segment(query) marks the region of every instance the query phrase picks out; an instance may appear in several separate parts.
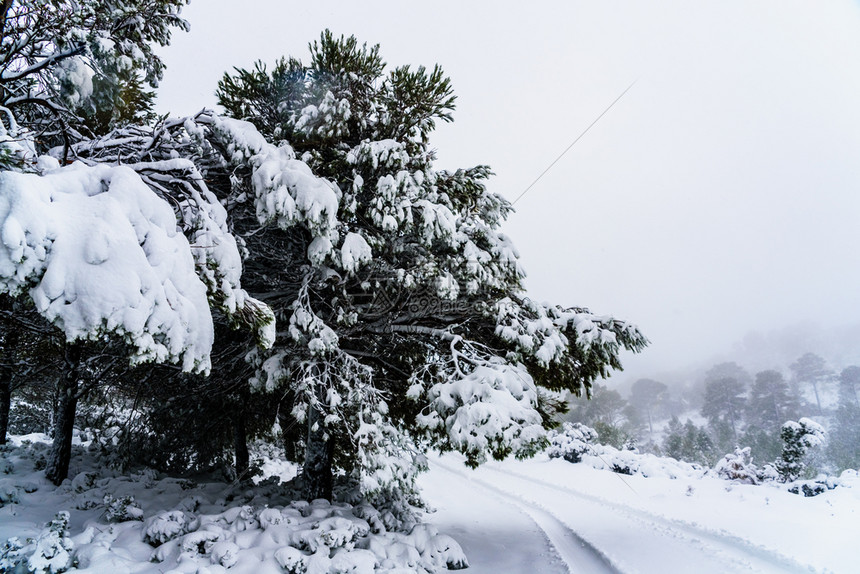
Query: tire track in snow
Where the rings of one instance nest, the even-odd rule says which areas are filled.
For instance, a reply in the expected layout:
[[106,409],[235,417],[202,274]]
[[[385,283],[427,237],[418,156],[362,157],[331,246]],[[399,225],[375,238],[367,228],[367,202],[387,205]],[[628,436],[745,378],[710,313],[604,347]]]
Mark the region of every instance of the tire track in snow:
[[[678,519],[672,519],[614,502],[601,497],[585,493],[541,479],[532,477],[506,468],[505,470],[485,466],[481,468],[502,475],[507,478],[527,482],[531,488],[514,493],[506,490],[485,480],[477,478],[474,480],[527,504],[541,504],[535,499],[521,493],[533,490],[536,485],[583,500],[609,510],[619,515],[624,515],[655,532],[677,539],[682,538],[701,550],[710,554],[719,560],[732,562],[735,567],[755,572],[806,573],[819,571],[812,566],[803,564],[780,553],[758,545],[739,537],[703,528]],[[557,519],[556,511],[548,510]]]
[[584,539],[580,535],[543,508],[532,503],[524,504],[521,499],[493,485],[443,464],[437,460],[432,464],[471,483],[477,483],[483,488],[491,491],[506,503],[516,508],[531,519],[543,532],[558,556],[571,574],[621,574],[620,570],[614,567],[609,558]]

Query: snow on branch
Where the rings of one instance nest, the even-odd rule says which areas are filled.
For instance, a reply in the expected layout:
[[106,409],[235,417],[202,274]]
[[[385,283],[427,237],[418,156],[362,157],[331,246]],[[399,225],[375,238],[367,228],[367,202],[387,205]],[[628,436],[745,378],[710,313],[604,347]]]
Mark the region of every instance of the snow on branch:
[[[206,286],[211,305],[219,308],[236,324],[248,326],[254,330],[258,344],[267,349],[273,344],[275,335],[275,318],[271,309],[265,304],[249,296],[241,286],[242,258],[237,240],[231,231],[226,209],[208,187],[196,163],[186,156],[198,157],[198,152],[206,152],[195,147],[201,142],[191,142],[204,130],[195,121],[212,122],[212,113],[205,110],[193,117],[168,120],[155,127],[131,126],[118,129],[100,139],[75,146],[74,151],[88,163],[120,162],[124,160],[159,197],[173,205],[190,245],[199,276]],[[185,157],[179,157],[181,151]]]
[[[468,374],[444,379],[430,386],[425,395],[430,401],[416,422],[431,432],[445,433],[447,444],[466,455],[468,464],[474,467],[486,461],[488,453],[499,460],[511,453],[523,457],[533,455],[543,443],[545,434],[537,408],[538,396],[534,381],[523,365],[511,365],[499,358],[492,358],[476,366]],[[413,385],[409,393],[416,398],[421,394],[420,386]]]
[[68,340],[96,338],[110,332],[122,336],[134,350],[132,361],[181,361],[184,371],[208,371],[213,338],[213,325],[205,286],[197,275],[187,239],[178,231],[176,219],[170,206],[149,189],[137,173],[128,167],[88,166],[78,163],[68,167],[49,171],[44,175],[0,172],[0,290],[16,295],[27,293],[40,313],[64,332]]
[[292,148],[287,145],[277,146],[268,143],[252,123],[211,115],[205,118],[201,117],[200,122],[208,121],[215,135],[226,147],[229,160],[237,164],[249,164],[252,170],[252,184],[256,199],[257,216],[261,224],[274,220],[283,230],[298,224],[306,225],[313,236],[331,240],[335,239],[340,192],[334,183],[315,176],[305,162],[296,159]]
[[566,308],[536,303],[530,300],[507,297],[500,300],[495,306],[496,335],[516,349],[516,354],[523,360],[535,363],[550,374],[542,383],[549,388],[567,388],[579,393],[583,387],[588,393],[591,383],[598,377],[606,377],[610,368],[621,369],[619,353],[622,348],[638,352],[647,345],[648,341],[635,325],[606,316],[598,316],[582,308]]

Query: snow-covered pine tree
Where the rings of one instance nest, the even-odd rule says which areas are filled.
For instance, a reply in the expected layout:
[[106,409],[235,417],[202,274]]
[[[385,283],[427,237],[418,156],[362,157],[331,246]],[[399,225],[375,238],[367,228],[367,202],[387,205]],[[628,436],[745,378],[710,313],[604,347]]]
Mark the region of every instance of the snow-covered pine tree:
[[[169,43],[173,28],[188,30],[188,23],[179,15],[187,0],[90,0],[83,2],[72,0],[5,0],[0,15],[0,109],[15,115],[16,125],[6,125],[6,131],[15,131],[18,123],[33,132],[34,138],[51,145],[64,144],[66,156],[71,144],[84,138],[88,128],[108,127],[117,121],[129,121],[150,110],[152,97],[145,86],[157,86],[165,66],[153,48]],[[4,163],[0,152],[0,167]]]
[[757,372],[746,403],[746,427],[740,443],[750,446],[755,457],[760,460],[774,460],[781,453],[782,443],[780,439],[781,426],[786,420],[798,418],[798,399],[791,394],[789,386],[780,372],[772,370]]
[[807,418],[802,418],[798,421],[787,421],[782,425],[781,436],[784,444],[781,456],[774,465],[783,482],[789,482],[795,480],[801,476],[806,467],[804,459],[811,448],[820,446],[824,443],[825,431],[819,424]]
[[[121,143],[108,137],[86,142],[74,126],[78,119],[71,110],[89,98],[93,76],[100,76],[105,91],[121,69],[134,78],[139,71],[151,86],[160,78],[163,66],[151,46],[168,42],[171,28],[188,26],[178,15],[184,0],[74,2],[62,0],[38,0],[27,4],[13,0],[3,3],[0,54],[0,222],[0,291],[26,300],[65,336],[67,344],[57,391],[59,406],[55,411],[55,439],[45,474],[58,484],[67,474],[73,419],[87,357],[81,341],[102,341],[110,337],[124,343],[133,362],[181,362],[183,370],[208,372],[213,336],[210,306],[218,307],[235,322],[254,326],[263,345],[274,337],[274,318],[267,307],[247,296],[240,286],[241,258],[237,243],[228,228],[226,211],[208,190],[193,161],[159,150],[155,132],[130,129]],[[53,140],[64,144],[48,156],[40,146]],[[125,144],[140,153],[118,157],[116,153]],[[58,160],[71,157],[82,160],[64,168]]]
[[310,64],[284,58],[269,74],[263,65],[225,75],[218,88],[219,101],[236,120],[201,115],[188,130],[223,153],[231,164],[233,185],[227,198],[236,232],[245,239],[248,255],[242,284],[275,309],[284,325],[272,350],[258,355],[255,388],[284,393],[294,416],[307,425],[304,477],[308,498],[331,497],[333,464],[352,474],[366,492],[413,489],[413,453],[432,447],[463,452],[472,466],[490,457],[529,456],[544,443],[542,423],[552,404],[546,390],[588,393],[594,379],[620,367],[619,349],[641,350],[648,342],[632,324],[577,308],[535,303],[522,292],[523,274],[514,245],[498,229],[512,208],[505,199],[485,189],[490,170],[485,165],[451,172],[435,169],[428,138],[437,121],[450,121],[455,101],[449,81],[439,69],[402,67],[386,72],[378,49],[326,32],[311,47]]

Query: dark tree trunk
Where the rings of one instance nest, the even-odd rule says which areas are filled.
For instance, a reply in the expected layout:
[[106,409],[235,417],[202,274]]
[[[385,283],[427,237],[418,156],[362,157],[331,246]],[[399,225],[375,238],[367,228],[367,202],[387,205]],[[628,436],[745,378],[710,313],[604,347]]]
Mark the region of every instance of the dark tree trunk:
[[278,422],[281,429],[282,440],[285,451],[285,458],[290,461],[294,462],[298,462],[298,454],[294,438],[292,436],[292,428],[296,423],[295,419],[282,407],[278,411]]
[[307,500],[324,499],[331,501],[332,497],[333,475],[332,469],[333,447],[333,442],[327,434],[323,424],[324,415],[311,405],[308,414],[308,427],[306,453],[303,469],[303,478],[305,491],[304,495]]
[[300,462],[300,454],[296,444],[302,437],[301,429],[303,428],[292,414],[290,409],[294,403],[295,394],[289,391],[281,402],[277,412],[278,423],[280,427],[283,444],[285,451],[285,458],[292,462]]
[[812,379],[811,381],[813,388],[816,400],[818,411],[819,416],[823,416],[823,411],[819,395],[818,386],[816,380]]
[[233,422],[235,461],[236,478],[243,481],[247,476],[250,461],[247,440],[245,418],[245,414],[240,406]]
[[6,445],[11,403],[11,381],[7,373],[4,373],[3,380],[0,380],[0,445]]
[[7,438],[11,405],[12,382],[14,374],[14,371],[12,366],[15,353],[19,344],[19,335],[17,330],[6,323],[3,343],[2,356],[2,366],[0,366],[0,445],[6,444]]
[[66,343],[63,369],[58,385],[58,402],[55,414],[53,443],[49,455],[45,472],[46,477],[56,485],[61,484],[68,474],[71,452],[72,438],[78,395],[78,387],[81,365],[82,342]]

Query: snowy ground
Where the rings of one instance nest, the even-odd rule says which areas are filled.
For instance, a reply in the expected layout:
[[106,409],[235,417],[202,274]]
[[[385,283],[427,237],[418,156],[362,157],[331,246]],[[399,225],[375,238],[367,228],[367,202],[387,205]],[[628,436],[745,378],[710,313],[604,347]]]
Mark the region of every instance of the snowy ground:
[[[24,450],[7,449],[0,459],[0,545],[11,536],[36,539],[59,510],[70,511],[67,546],[77,557],[79,572],[165,572],[259,574],[266,572],[419,572],[456,564],[457,549],[447,534],[461,544],[473,574],[560,574],[569,572],[658,573],[692,572],[703,573],[855,573],[860,571],[860,479],[852,470],[844,474],[836,488],[810,498],[788,493],[783,485],[746,486],[668,465],[672,472],[660,472],[661,459],[650,459],[649,478],[615,474],[588,462],[575,464],[542,456],[530,461],[491,462],[472,472],[458,456],[431,457],[431,471],[419,479],[427,500],[437,510],[425,516],[429,524],[402,535],[385,526],[387,518],[360,507],[297,504],[274,496],[265,486],[247,489],[220,483],[197,483],[161,477],[146,471],[123,477],[92,467],[98,459],[79,455],[72,461],[77,477],[56,489],[44,480],[36,467],[41,447]],[[144,520],[111,522],[110,501],[134,495],[135,503],[124,510],[114,502],[114,511]]]
[[543,456],[529,461],[492,462],[474,471],[462,467],[453,455],[431,460],[431,471],[421,480],[429,499],[439,510],[428,519],[458,537],[472,565],[472,573],[509,572],[547,573],[574,572],[666,573],[671,572],[721,573],[750,572],[774,573],[813,572],[854,573],[860,571],[860,481],[855,473],[845,473],[841,486],[810,499],[787,492],[784,486],[738,484],[706,476],[658,477],[627,476]]

